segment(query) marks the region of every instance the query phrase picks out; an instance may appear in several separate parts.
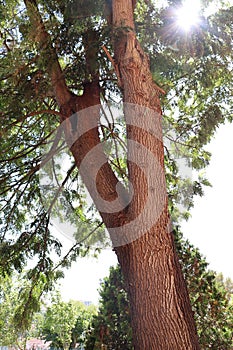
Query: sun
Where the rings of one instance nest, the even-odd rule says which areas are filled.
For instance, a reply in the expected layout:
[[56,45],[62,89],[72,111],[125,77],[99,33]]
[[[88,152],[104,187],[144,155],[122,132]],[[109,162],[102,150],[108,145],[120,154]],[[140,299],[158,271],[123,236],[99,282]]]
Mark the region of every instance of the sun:
[[200,11],[200,1],[198,0],[187,0],[183,2],[183,5],[176,10],[176,21],[177,25],[185,31],[189,31],[192,27],[198,25],[200,19],[199,15]]

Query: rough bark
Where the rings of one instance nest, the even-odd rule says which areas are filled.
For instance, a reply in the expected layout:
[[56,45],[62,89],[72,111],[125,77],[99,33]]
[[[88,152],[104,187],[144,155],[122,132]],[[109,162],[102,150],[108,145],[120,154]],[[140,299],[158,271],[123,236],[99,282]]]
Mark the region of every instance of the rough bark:
[[[199,349],[197,335],[187,290],[177,258],[172,235],[169,229],[169,218],[166,200],[161,214],[154,225],[136,240],[129,244],[115,248],[127,284],[131,310],[134,346],[135,350]],[[153,82],[149,67],[149,61],[136,38],[133,19],[133,5],[131,0],[113,0],[112,5],[113,17],[113,25],[118,34],[115,40],[115,59],[120,75],[120,83],[123,90],[124,102],[147,107],[154,112],[154,122],[157,128],[157,137],[153,137],[147,127],[141,129],[131,123],[130,116],[125,110],[125,115],[127,126],[127,138],[142,144],[153,153],[163,170],[163,176],[159,178],[160,183],[156,190],[148,188],[145,181],[141,181],[142,177],[138,168],[135,164],[129,163],[129,178],[133,186],[135,194],[129,208],[128,216],[134,217],[140,214],[146,195],[154,196],[154,203],[156,203],[163,190],[166,197],[164,164],[163,160],[163,145],[162,141],[161,112],[159,97],[161,89]],[[135,148],[129,143],[127,156],[131,157],[131,153],[135,152]],[[148,215],[153,216],[156,209],[151,206],[151,211]],[[146,125],[146,117],[141,115]]]

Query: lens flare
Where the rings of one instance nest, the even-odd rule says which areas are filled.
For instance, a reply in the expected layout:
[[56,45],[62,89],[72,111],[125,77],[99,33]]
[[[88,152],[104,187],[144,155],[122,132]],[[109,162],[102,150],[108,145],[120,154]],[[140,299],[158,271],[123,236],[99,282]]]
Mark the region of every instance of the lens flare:
[[178,8],[176,13],[177,19],[177,23],[183,30],[188,31],[194,26],[198,25],[200,21],[199,13],[200,11],[200,2],[198,1],[188,0],[183,3],[183,4],[179,9]]

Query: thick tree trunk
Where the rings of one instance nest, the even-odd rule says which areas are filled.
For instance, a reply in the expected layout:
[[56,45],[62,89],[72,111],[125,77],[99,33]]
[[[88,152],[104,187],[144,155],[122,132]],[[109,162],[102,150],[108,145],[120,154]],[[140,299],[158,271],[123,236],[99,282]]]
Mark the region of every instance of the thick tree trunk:
[[[125,114],[127,129],[127,139],[133,141],[128,143],[128,159],[137,159],[138,163],[129,162],[129,179],[133,185],[134,195],[128,210],[128,217],[135,222],[135,217],[139,216],[149,195],[152,199],[152,204],[147,213],[147,222],[155,222],[138,235],[136,240],[128,244],[115,248],[127,286],[131,310],[134,347],[137,350],[199,349],[198,340],[192,311],[187,290],[176,254],[172,235],[169,228],[169,217],[166,202],[165,174],[163,162],[164,153],[162,140],[161,111],[159,97],[161,89],[153,82],[149,67],[149,61],[137,40],[134,32],[133,9],[132,0],[113,0],[113,24],[118,34],[115,40],[115,62],[118,68],[120,84],[123,91],[124,101],[126,105]],[[137,144],[143,145],[153,156],[157,162],[157,169],[151,165],[146,152],[144,152],[143,162],[145,167],[150,169],[148,177],[153,176],[157,178],[157,186],[152,187],[147,184],[150,179],[144,179],[138,165],[143,163],[134,154],[138,149]],[[136,106],[144,106],[149,113],[140,113],[144,108]],[[133,237],[133,232],[126,232],[125,236]],[[163,202],[163,208],[158,209],[159,202]],[[150,125],[152,117],[155,125]],[[129,102],[131,107],[127,107]],[[134,108],[135,113],[131,113]]]
[[173,350],[199,349],[198,341],[188,294],[174,248],[173,238],[167,229],[167,214],[165,209],[155,227],[152,228],[137,240],[127,245],[116,248],[116,252],[119,260],[126,283],[130,303],[132,322],[134,350]]

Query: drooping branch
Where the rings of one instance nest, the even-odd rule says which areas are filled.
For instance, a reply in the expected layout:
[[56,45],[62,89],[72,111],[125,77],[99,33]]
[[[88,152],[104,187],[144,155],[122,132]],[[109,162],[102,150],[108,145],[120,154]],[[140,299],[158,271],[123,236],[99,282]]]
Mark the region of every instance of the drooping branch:
[[67,260],[71,255],[74,252],[78,249],[79,250],[82,244],[90,237],[102,226],[103,226],[103,222],[100,222],[97,226],[90,231],[86,236],[72,246],[69,250],[62,258],[53,269],[53,271],[57,270],[59,267],[64,265],[65,262],[67,265]]

